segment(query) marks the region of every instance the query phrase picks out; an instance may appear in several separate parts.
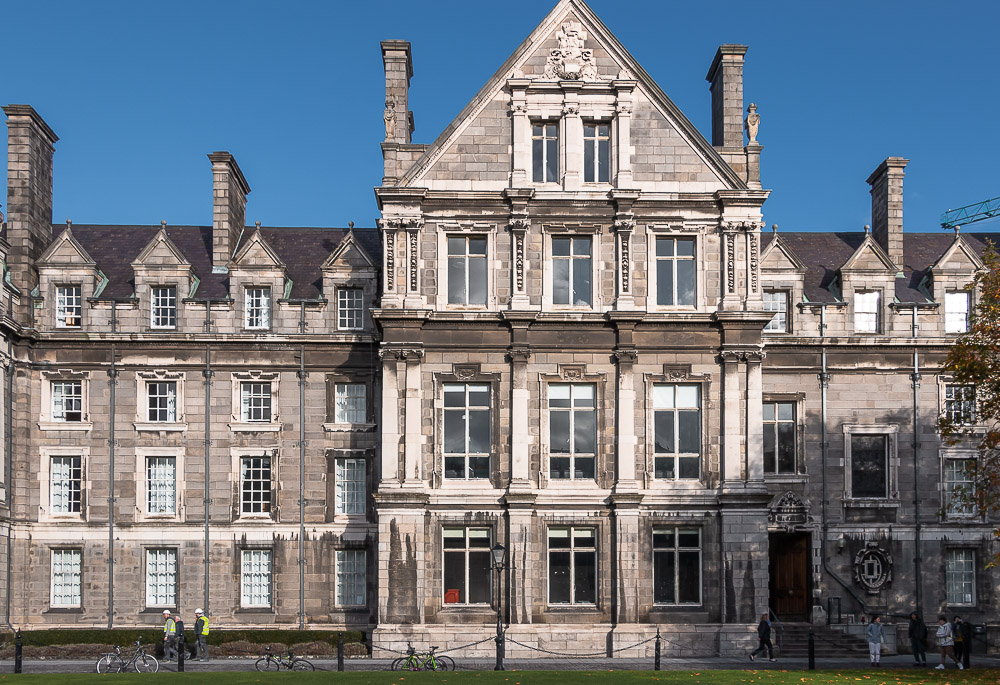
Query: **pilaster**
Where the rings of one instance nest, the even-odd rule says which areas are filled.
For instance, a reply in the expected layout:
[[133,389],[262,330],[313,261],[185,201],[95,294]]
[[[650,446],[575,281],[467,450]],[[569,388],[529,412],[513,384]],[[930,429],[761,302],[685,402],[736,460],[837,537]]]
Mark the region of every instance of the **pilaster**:
[[752,486],[764,489],[763,461],[762,375],[762,361],[765,355],[764,350],[758,351],[749,351],[745,353],[747,371],[746,414],[747,436],[747,479]]
[[511,423],[510,427],[511,443],[511,480],[510,487],[512,491],[530,489],[530,443],[529,418],[530,396],[527,367],[532,352],[525,344],[515,344],[508,347],[508,356],[510,360],[512,385],[511,396]]
[[614,587],[616,622],[620,624],[633,624],[639,622],[639,598],[643,596],[641,589],[644,580],[652,580],[643,576],[643,571],[649,568],[639,551],[644,548],[640,541],[640,505],[644,496],[637,493],[621,494],[615,493],[611,498],[615,530],[615,541],[616,571],[614,579]]
[[406,273],[406,296],[404,300],[404,309],[420,309],[423,305],[423,299],[420,292],[420,285],[419,272],[421,264],[420,253],[420,230],[423,224],[422,219],[411,219],[406,222],[405,230],[407,262]]
[[532,530],[533,526],[535,494],[508,492],[503,499],[508,515],[508,602],[508,620],[510,624],[531,624],[534,594],[534,584],[533,579],[536,575],[532,561],[534,557]]
[[379,353],[382,363],[382,410],[380,419],[381,431],[381,475],[379,488],[399,485],[399,459],[400,455],[399,410],[400,390],[399,386],[400,370],[405,374],[405,364],[399,359],[398,350],[390,349],[382,349]]
[[[559,83],[563,90],[563,112],[562,129],[564,158],[562,167],[563,175],[563,190],[577,190],[581,188],[583,175],[583,125],[580,113],[580,90],[583,83],[574,81],[564,81]],[[580,141],[571,145],[570,141]]]
[[405,383],[404,418],[404,487],[419,487],[421,483],[421,461],[423,441],[421,426],[422,399],[421,362],[423,351],[419,349],[399,350],[404,363]]
[[612,86],[616,93],[616,136],[614,148],[617,152],[615,186],[619,188],[625,188],[630,187],[633,181],[631,166],[631,119],[633,107],[633,91],[636,84],[636,80],[624,79],[619,79],[612,82]]
[[723,426],[722,475],[725,487],[740,487],[743,476],[741,460],[741,419],[740,364],[743,354],[735,350],[723,350],[720,355],[723,368]]
[[511,93],[512,143],[513,165],[511,176],[511,187],[516,188],[527,186],[531,181],[531,124],[528,116],[526,91],[531,82],[530,79],[517,78],[519,79],[509,79],[507,83]]
[[634,374],[633,370],[638,354],[634,347],[620,347],[613,352],[617,363],[617,389],[616,424],[616,461],[617,473],[615,493],[637,491],[636,474],[636,453],[637,437],[635,433],[635,418],[636,396]]
[[739,233],[739,225],[732,222],[724,222],[722,226],[721,273],[722,297],[719,309],[733,311],[740,309],[741,304],[737,276],[737,240]]

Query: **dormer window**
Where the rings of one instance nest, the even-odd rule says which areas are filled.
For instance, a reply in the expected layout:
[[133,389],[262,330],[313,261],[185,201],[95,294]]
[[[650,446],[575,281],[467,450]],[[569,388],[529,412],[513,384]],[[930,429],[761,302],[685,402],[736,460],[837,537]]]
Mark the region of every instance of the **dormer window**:
[[176,328],[176,288],[172,287],[156,287],[151,289],[151,328]]
[[537,183],[551,183],[558,182],[559,170],[559,127],[557,123],[545,122],[540,122],[533,125],[532,132],[532,147],[533,181]]
[[854,324],[855,332],[862,333],[877,333],[879,324],[879,291],[856,291],[854,295]]
[[270,328],[270,321],[271,291],[270,287],[248,287],[245,291],[245,329],[263,330]]
[[786,333],[789,331],[788,322],[788,309],[789,295],[787,291],[779,290],[764,291],[763,296],[763,308],[765,311],[774,312],[774,316],[763,329],[763,333]]
[[361,288],[338,288],[337,293],[337,321],[339,330],[361,330],[363,326],[363,292]]
[[610,150],[611,144],[610,125],[606,123],[596,123],[584,125],[584,181],[590,183],[610,183]]
[[82,324],[82,297],[81,286],[77,285],[59,286],[56,290],[56,328],[80,328]]
[[969,299],[969,292],[960,291],[958,292],[949,292],[945,293],[945,332],[951,334],[956,334],[968,332]]

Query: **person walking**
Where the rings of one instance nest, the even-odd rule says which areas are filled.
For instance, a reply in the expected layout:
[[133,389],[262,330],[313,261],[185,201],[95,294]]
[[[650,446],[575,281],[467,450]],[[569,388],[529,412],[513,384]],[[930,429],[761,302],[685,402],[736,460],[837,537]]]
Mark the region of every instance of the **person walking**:
[[757,632],[759,644],[757,648],[750,653],[749,658],[753,662],[757,655],[766,649],[770,661],[775,662],[771,640],[771,624],[767,613],[761,615],[761,620],[757,628]]
[[209,619],[204,614],[201,608],[195,610],[196,621],[194,629],[196,639],[195,648],[195,658],[199,661],[208,661],[207,638],[209,634]]
[[914,666],[927,666],[926,653],[926,643],[928,634],[928,630],[921,616],[918,612],[914,611],[910,613],[909,622],[909,635],[911,647],[915,662]]
[[935,669],[944,671],[945,667],[946,658],[950,656],[956,663],[960,671],[963,670],[963,665],[955,657],[953,647],[954,643],[952,630],[952,626],[947,620],[946,616],[940,615],[938,620],[939,624],[936,634],[938,641],[941,657],[941,662]]
[[169,660],[177,659],[177,644],[176,623],[169,610],[164,610],[163,614],[165,621],[163,629],[164,633],[164,659]]
[[959,663],[963,662],[963,657],[965,646],[963,632],[962,634],[963,622],[961,617],[956,615],[951,625],[952,631],[952,635],[954,643],[953,647],[955,658]]
[[872,667],[880,667],[880,655],[882,643],[884,642],[885,636],[880,616],[873,616],[866,629],[866,636],[869,646],[869,652]]

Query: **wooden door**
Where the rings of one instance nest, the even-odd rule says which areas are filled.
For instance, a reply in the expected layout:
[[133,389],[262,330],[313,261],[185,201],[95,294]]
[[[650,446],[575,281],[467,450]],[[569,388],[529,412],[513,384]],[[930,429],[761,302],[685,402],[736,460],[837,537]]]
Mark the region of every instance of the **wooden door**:
[[781,620],[808,620],[809,606],[808,584],[809,540],[808,534],[772,534],[769,539],[770,553],[770,587],[771,607]]

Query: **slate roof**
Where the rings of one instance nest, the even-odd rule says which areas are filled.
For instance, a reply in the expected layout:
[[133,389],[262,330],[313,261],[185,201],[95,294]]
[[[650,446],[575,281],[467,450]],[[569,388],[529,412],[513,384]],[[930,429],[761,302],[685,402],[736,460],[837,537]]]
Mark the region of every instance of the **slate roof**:
[[[864,232],[842,232],[828,233],[806,232],[779,232],[782,241],[807,267],[803,292],[810,302],[837,302],[829,288],[839,271],[864,240]],[[955,238],[952,232],[943,230],[935,233],[916,233],[904,232],[903,278],[896,278],[895,297],[900,303],[924,303],[929,301],[926,293],[919,289],[919,285],[927,274],[930,267],[948,250]],[[1000,245],[1000,233],[969,233],[961,233],[969,246],[982,256],[988,240]],[[771,243],[773,236],[772,232],[762,232],[761,241],[762,249]]]
[[[161,226],[90,225],[73,223],[72,230],[74,237],[96,262],[109,281],[100,299],[130,298],[134,292],[134,275],[131,264],[143,249],[156,235]],[[319,297],[322,279],[321,267],[323,263],[349,232],[347,228],[261,227],[261,235],[275,251],[286,266],[288,277],[293,281],[290,299],[314,299]],[[225,299],[228,295],[228,274],[212,274],[212,226],[167,226],[166,234],[190,263],[200,283],[194,299]],[[381,263],[381,241],[375,228],[354,228],[355,239],[377,265]],[[53,224],[53,239],[65,230],[65,224]],[[247,227],[242,236],[241,245],[252,235],[254,227]]]

